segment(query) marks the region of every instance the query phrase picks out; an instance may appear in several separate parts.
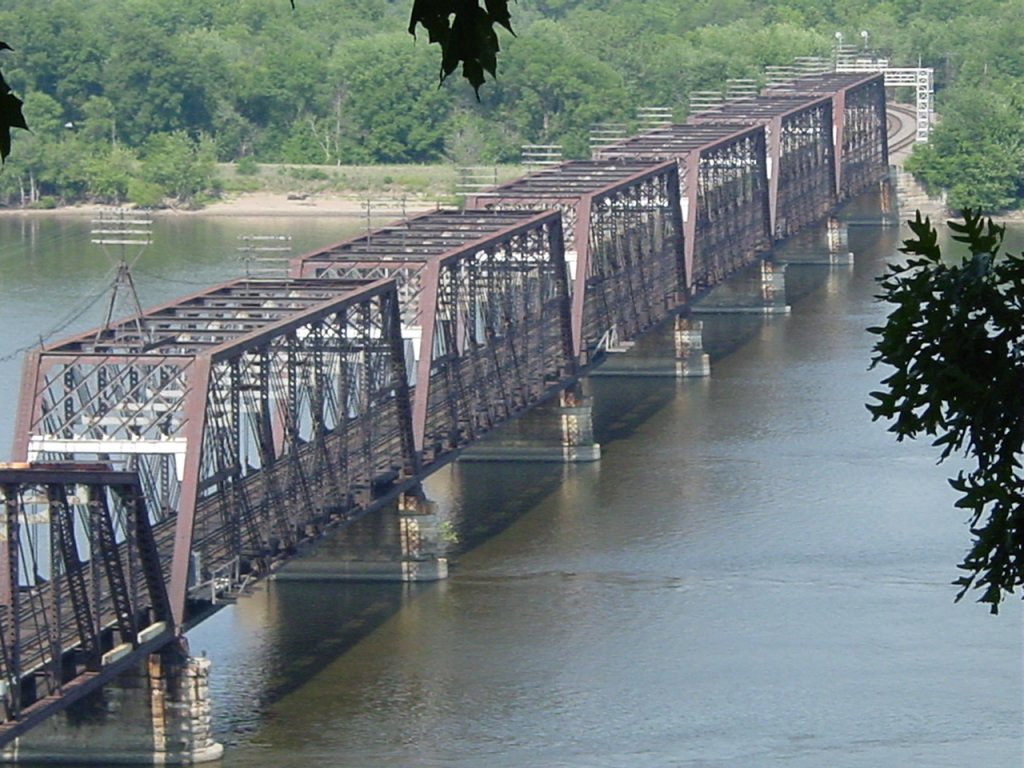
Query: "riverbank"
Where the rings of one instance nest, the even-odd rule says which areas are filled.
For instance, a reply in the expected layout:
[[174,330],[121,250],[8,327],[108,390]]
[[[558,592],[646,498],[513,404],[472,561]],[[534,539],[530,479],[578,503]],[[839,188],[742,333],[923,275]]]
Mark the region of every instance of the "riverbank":
[[[183,209],[167,208],[154,211],[155,216],[234,216],[241,217],[264,216],[334,216],[353,217],[366,216],[368,208],[372,217],[389,216],[400,217],[434,209],[440,202],[419,197],[380,197],[360,198],[353,196],[323,194],[303,195],[263,192],[234,194],[200,209]],[[54,216],[75,215],[92,216],[111,210],[110,206],[81,204],[48,209],[16,208],[1,208],[1,216]]]

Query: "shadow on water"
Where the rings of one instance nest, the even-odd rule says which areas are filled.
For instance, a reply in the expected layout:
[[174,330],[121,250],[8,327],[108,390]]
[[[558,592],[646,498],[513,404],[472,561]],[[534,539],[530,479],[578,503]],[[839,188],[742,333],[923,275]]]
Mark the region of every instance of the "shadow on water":
[[[372,635],[413,600],[437,586],[428,584],[408,585],[389,583],[359,584],[272,582],[196,629],[191,651],[199,654],[204,647],[233,649],[223,660],[218,658],[214,695],[224,715],[217,720],[218,737],[230,747],[265,725],[275,703],[301,688],[349,650]],[[445,467],[425,482],[426,495],[437,502],[450,529],[448,552],[457,579],[459,559],[484,543],[500,535],[561,488],[570,469],[558,463],[503,463],[465,462]],[[668,387],[664,377],[620,376],[587,379],[585,389],[594,399],[594,424],[596,440],[605,445],[629,437],[672,403],[681,388],[710,386],[709,379],[680,380]],[[703,345],[715,365],[788,320],[782,315],[740,314],[703,315]],[[801,265],[787,271],[787,301],[797,303],[821,288],[830,279],[848,279],[853,268]],[[675,350],[671,323],[646,336],[631,353],[671,361]],[[859,251],[861,232],[851,233],[850,250]]]

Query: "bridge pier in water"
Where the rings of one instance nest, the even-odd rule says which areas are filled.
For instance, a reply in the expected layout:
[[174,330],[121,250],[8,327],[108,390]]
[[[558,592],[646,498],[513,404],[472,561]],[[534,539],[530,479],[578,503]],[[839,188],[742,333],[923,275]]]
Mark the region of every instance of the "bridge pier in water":
[[330,535],[311,543],[303,552],[303,556],[292,560],[275,574],[274,579],[300,581],[380,581],[413,582],[443,580],[448,576],[447,559],[443,556],[442,525],[436,505],[418,490],[401,494],[397,500],[352,522]]
[[601,455],[601,448],[594,436],[592,398],[584,395],[578,383],[561,391],[558,397],[537,406],[482,440],[460,455],[461,461],[539,461],[572,463],[598,461]]
[[773,315],[789,313],[791,307],[786,303],[785,280],[786,264],[765,259],[760,260],[737,273],[727,281],[717,285],[703,295],[692,308],[693,314],[728,314],[732,313]]
[[208,688],[211,664],[208,659],[191,657],[176,647],[146,656],[128,670],[62,711],[42,722],[25,735],[6,745],[0,753],[0,761],[7,763],[27,762],[113,764],[188,765],[218,760],[223,754],[223,746],[213,739],[211,709]]
[[849,249],[848,237],[849,225],[835,217],[830,217],[824,224],[810,228],[777,246],[774,259],[778,264],[793,265],[852,266],[854,262],[854,255]]
[[652,331],[628,348],[618,352],[608,352],[606,359],[589,374],[595,377],[637,376],[641,377],[690,378],[703,378],[711,375],[709,356],[704,350],[703,340],[704,326],[702,321],[686,315],[676,315],[671,321]]

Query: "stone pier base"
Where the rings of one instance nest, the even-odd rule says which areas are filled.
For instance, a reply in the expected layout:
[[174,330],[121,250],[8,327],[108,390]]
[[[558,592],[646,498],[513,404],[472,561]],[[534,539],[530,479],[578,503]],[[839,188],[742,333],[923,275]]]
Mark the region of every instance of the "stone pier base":
[[627,350],[620,354],[608,354],[603,362],[587,375],[595,378],[616,377],[643,378],[702,378],[710,376],[711,370],[709,357],[703,347],[703,323],[690,317],[676,316],[671,321],[655,329]]
[[435,504],[417,492],[402,495],[396,504],[373,512],[318,541],[275,573],[274,580],[307,581],[380,581],[411,582],[443,580],[448,577],[448,560],[440,554],[442,547],[441,525]]
[[463,452],[459,457],[459,461],[531,461],[572,463],[598,461],[601,455],[600,445],[594,438],[592,398],[583,396],[575,388],[562,393],[558,401],[533,408],[515,421],[505,425]]
[[211,665],[209,659],[188,657],[176,651],[152,654],[136,668],[125,673],[64,711],[43,722],[0,752],[1,762],[124,764],[147,765],[190,765],[220,759],[224,747],[213,740],[208,683]]
[[788,313],[791,308],[786,304],[785,287],[785,265],[772,263],[766,260],[761,262],[761,295],[765,314]]
[[786,302],[785,279],[785,264],[764,260],[756,264],[716,286],[691,309],[691,314],[761,314],[765,315],[788,314],[791,308]]
[[699,378],[711,376],[709,355],[703,350],[703,325],[701,321],[683,317],[676,317],[673,335],[675,345],[676,373],[677,378]]

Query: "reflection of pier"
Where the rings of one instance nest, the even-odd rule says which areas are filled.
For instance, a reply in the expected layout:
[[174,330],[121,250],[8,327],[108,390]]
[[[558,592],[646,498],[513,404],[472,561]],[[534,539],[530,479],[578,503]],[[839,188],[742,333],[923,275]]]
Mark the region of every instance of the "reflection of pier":
[[[578,380],[616,352],[633,348],[651,329],[673,327],[676,375],[707,375],[694,306],[713,307],[726,279],[753,280],[758,313],[779,309],[781,270],[762,259],[774,242],[824,220],[840,202],[872,188],[888,174],[884,93],[880,74],[805,76],[698,115],[689,124],[658,127],[598,149],[594,160],[563,163],[472,197],[466,210],[433,212],[375,230],[293,260],[289,279],[244,279],[223,284],[34,352],[27,359],[16,428],[17,466],[0,470],[6,514],[0,612],[3,718],[0,742],[6,742],[99,687],[141,675],[149,689],[190,691],[172,707],[149,703],[149,724],[160,723],[159,759],[197,760],[218,752],[196,719],[204,717],[203,666],[189,666],[181,633],[219,604],[235,600],[256,580],[278,571],[335,529],[332,574],[410,580],[444,577],[446,561],[437,546],[437,519],[419,481],[493,433],[487,452],[591,460],[600,456]],[[501,445],[502,426],[516,422],[515,445]],[[144,665],[161,649],[159,670]]]

